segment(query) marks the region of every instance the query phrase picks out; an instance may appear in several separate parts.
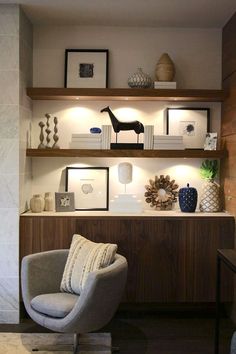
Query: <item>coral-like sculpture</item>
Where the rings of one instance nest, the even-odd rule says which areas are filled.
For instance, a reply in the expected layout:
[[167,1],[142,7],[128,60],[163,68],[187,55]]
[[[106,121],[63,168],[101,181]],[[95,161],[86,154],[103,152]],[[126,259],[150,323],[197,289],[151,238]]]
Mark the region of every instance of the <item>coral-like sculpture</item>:
[[156,209],[157,210],[171,210],[172,208],[172,204],[177,201],[178,190],[177,192],[177,190],[179,186],[175,183],[175,180],[171,180],[169,175],[165,176],[164,175],[160,175],[160,177],[156,176],[155,175],[155,180],[149,180],[150,185],[145,185],[146,192],[144,194],[146,202],[150,204],[151,207]]

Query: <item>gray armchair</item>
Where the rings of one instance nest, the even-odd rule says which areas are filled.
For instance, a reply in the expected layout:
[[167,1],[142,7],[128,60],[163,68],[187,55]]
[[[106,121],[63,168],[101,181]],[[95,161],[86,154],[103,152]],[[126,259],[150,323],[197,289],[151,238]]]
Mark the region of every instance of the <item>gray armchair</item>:
[[22,261],[21,276],[22,295],[25,307],[30,317],[37,323],[53,331],[67,333],[74,333],[74,353],[76,353],[78,345],[78,334],[98,330],[107,324],[113,316],[121,299],[125,287],[127,272],[127,262],[125,258],[118,254],[115,257],[115,261],[108,267],[89,273],[84,289],[80,295],[60,292],[60,285],[69,250],[57,250],[34,254],[24,257]]

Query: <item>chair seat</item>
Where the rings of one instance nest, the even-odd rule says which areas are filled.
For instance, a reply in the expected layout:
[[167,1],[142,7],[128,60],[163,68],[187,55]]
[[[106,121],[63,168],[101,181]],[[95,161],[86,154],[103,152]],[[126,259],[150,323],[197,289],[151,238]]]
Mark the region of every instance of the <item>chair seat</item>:
[[54,293],[38,295],[31,300],[31,305],[33,309],[50,317],[60,318],[64,318],[73,308],[75,304],[79,297],[79,296],[74,294],[68,293],[64,293],[60,292],[62,293]]

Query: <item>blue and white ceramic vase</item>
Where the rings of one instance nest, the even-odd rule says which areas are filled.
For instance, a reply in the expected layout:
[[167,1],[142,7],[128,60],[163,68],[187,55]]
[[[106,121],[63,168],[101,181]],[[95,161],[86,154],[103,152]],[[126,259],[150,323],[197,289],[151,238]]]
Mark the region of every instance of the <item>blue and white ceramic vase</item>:
[[179,189],[179,205],[182,212],[195,212],[197,204],[198,193],[197,192],[196,188],[190,187],[189,188],[189,184],[187,184],[187,187]]

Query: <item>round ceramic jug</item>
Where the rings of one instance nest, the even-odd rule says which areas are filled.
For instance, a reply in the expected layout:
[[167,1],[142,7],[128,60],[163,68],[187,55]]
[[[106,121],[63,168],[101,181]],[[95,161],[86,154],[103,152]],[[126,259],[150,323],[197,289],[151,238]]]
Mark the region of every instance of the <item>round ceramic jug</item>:
[[30,201],[30,207],[31,211],[35,213],[39,213],[43,211],[44,209],[44,203],[45,205],[44,199],[41,194],[37,194],[33,195],[33,196]]
[[195,212],[197,204],[197,198],[198,196],[196,188],[190,187],[189,188],[189,184],[187,184],[187,189],[186,187],[179,190],[179,205],[182,212]]
[[152,81],[151,77],[147,74],[143,72],[142,68],[138,68],[136,72],[128,78],[128,85],[132,88],[148,88],[152,86]]
[[44,197],[45,203],[44,210],[47,211],[53,211],[53,206],[54,204],[52,193],[48,192],[45,193],[45,199]]
[[156,70],[155,72],[157,81],[172,81],[174,77],[175,73],[175,67],[173,62],[167,53],[163,53],[158,61],[156,65]]

